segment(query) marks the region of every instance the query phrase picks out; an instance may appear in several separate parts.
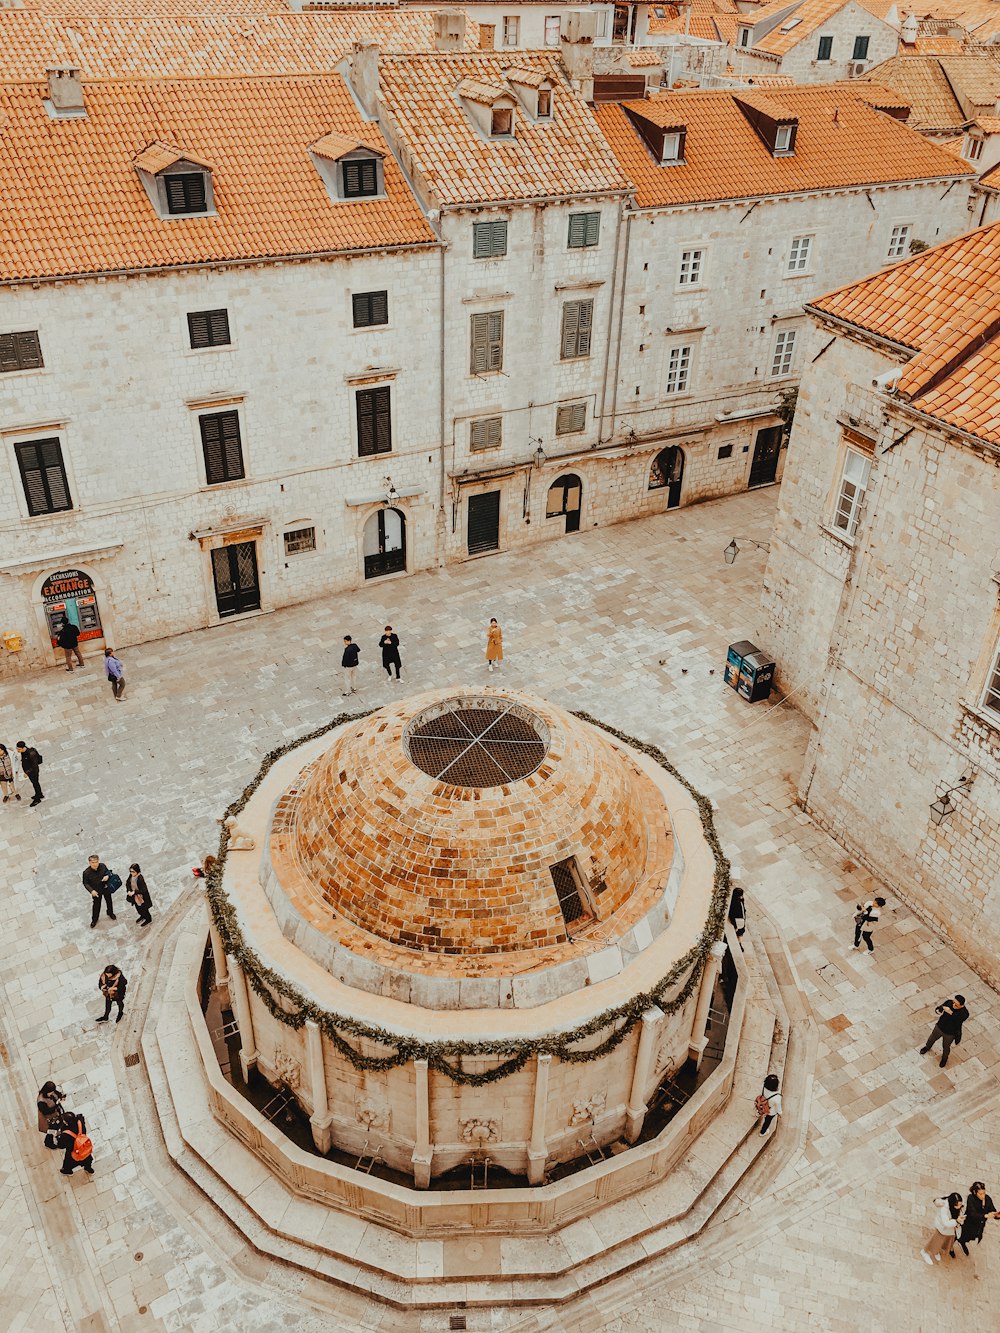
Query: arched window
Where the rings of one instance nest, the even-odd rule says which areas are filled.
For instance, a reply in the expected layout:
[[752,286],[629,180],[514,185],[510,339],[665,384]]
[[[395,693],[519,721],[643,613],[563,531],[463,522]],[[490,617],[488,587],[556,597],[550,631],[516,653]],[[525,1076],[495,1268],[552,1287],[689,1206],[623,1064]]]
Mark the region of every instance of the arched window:
[[546,518],[554,518],[565,516],[566,521],[565,532],[579,531],[582,505],[582,481],[576,474],[563,474],[550,485],[547,497]]
[[661,451],[655,456],[650,467],[647,490],[668,489],[667,508],[679,506],[684,466],[684,453],[678,446],[671,446]]

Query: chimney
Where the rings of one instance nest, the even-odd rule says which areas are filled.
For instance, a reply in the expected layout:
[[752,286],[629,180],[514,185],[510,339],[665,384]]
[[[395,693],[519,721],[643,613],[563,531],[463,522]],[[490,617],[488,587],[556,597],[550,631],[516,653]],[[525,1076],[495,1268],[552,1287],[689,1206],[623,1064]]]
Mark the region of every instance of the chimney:
[[906,45],[914,45],[916,41],[918,33],[918,21],[916,16],[912,13],[907,13],[901,26],[900,34],[902,42]]
[[464,48],[466,19],[465,11],[438,11],[433,14],[435,49],[440,52],[460,51]]
[[49,99],[53,112],[56,116],[85,114],[85,106],[79,69],[71,66],[47,68]]
[[365,116],[370,120],[377,120],[379,115],[378,99],[379,89],[379,62],[380,54],[378,45],[356,43],[350,55],[339,69],[345,76]]
[[593,97],[594,54],[597,20],[596,13],[592,10],[565,12],[560,34],[561,55],[570,79],[585,101],[591,101]]

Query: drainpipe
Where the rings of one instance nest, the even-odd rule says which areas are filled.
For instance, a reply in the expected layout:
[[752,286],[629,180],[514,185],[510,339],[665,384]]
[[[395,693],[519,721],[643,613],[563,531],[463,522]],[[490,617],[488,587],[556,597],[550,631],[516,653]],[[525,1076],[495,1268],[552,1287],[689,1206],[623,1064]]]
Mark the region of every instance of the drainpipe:
[[445,563],[445,548],[447,541],[447,527],[444,507],[445,493],[446,405],[445,358],[445,257],[446,249],[442,234],[441,238],[439,294],[440,308],[439,322],[440,330],[439,363],[439,508],[437,523],[439,545],[438,558],[439,567]]
[[[606,341],[599,421],[600,419],[599,441],[603,432],[611,345],[614,330],[615,308],[615,299],[618,292],[618,263],[621,234],[621,224],[616,230],[613,266],[612,288],[609,305],[608,332],[608,337]],[[622,299],[624,299],[624,281],[622,287]],[[620,212],[624,205],[624,200],[620,205]],[[619,323],[623,315],[619,312]]]
[[612,405],[610,429],[607,439],[612,439],[614,435],[616,418],[622,335],[624,306],[627,292],[627,279],[631,223],[636,215],[630,212],[626,216],[626,231],[623,261],[623,271],[621,293],[621,314],[618,324],[616,347],[614,379],[612,394]]

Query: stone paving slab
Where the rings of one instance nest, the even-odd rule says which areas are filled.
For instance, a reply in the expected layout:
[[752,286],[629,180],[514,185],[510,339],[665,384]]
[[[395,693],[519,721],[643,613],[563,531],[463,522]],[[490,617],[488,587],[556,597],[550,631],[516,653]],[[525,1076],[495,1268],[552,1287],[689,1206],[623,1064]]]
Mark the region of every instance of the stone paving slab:
[[[764,1200],[747,1208],[732,1200],[727,1218],[686,1248],[547,1313],[470,1312],[468,1329],[607,1329],[911,1330],[967,1333],[1000,1305],[999,1224],[972,1266],[960,1259],[929,1270],[916,1254],[927,1227],[926,1198],[989,1173],[996,1158],[1000,1040],[989,990],[892,895],[871,958],[851,950],[853,904],[879,886],[793,804],[809,729],[790,701],[747,705],[721,682],[727,644],[754,634],[763,556],[748,550],[726,567],[721,551],[735,531],[766,539],[777,499],[772,489],[574,536],[544,547],[385,583],[237,624],[144,645],[119,644],[129,670],[129,694],[116,705],[95,665],[71,677],[55,669],[5,686],[0,697],[0,740],[27,738],[44,752],[44,804],[0,807],[3,913],[0,923],[0,1113],[0,1234],[19,1259],[4,1293],[4,1323],[27,1329],[258,1330],[438,1330],[448,1326],[442,1311],[412,1321],[360,1295],[338,1293],[333,1309],[317,1278],[288,1270],[262,1286],[259,1260],[224,1231],[175,1214],[149,1189],[119,1095],[110,1054],[138,1049],[129,1021],[98,1027],[97,975],[108,960],[123,966],[133,995],[144,986],[143,955],[169,904],[193,889],[190,870],[216,843],[218,814],[253,776],[264,753],[340,712],[339,661],[342,635],[350,632],[362,644],[362,707],[427,687],[508,681],[660,745],[690,780],[717,802],[720,833],[753,902],[764,903],[782,931],[818,1025],[817,1061],[806,1142]],[[97,1176],[64,1179],[34,1128],[34,1088],[54,1076],[88,1117],[96,1146]],[[120,871],[139,860],[154,894],[154,926],[142,932],[127,905],[92,931],[80,874],[92,849]],[[933,1022],[933,1005],[957,987],[968,997],[972,1020],[946,1071],[917,1052]],[[377,638],[387,621],[400,631],[404,666],[401,686],[388,685],[378,665]],[[490,615],[503,624],[506,659],[501,672],[487,675],[482,651]],[[911,1143],[899,1129],[930,1120]]]

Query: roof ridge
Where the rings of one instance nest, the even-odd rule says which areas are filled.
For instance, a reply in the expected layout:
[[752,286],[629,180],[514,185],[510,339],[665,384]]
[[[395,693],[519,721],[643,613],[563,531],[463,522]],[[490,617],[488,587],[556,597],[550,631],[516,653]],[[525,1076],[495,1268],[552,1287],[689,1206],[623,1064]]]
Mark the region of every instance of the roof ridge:
[[969,357],[1000,334],[1000,294],[991,293],[980,301],[974,313],[964,318],[948,320],[933,340],[907,366],[897,384],[898,391],[909,400],[932,391]]

